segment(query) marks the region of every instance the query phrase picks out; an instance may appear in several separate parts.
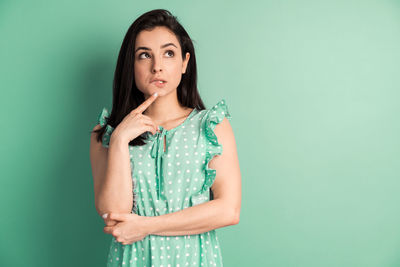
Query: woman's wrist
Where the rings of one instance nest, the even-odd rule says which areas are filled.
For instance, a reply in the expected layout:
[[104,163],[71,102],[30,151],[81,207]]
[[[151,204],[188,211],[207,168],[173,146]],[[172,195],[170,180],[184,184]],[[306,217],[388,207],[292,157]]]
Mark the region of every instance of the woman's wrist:
[[113,144],[121,145],[125,146],[129,144],[129,141],[124,138],[118,131],[117,128],[116,131],[115,129],[111,135],[110,140],[110,147],[112,143]]
[[143,216],[143,226],[146,234],[148,235],[152,235],[156,233],[156,229],[157,221],[158,220],[157,216]]

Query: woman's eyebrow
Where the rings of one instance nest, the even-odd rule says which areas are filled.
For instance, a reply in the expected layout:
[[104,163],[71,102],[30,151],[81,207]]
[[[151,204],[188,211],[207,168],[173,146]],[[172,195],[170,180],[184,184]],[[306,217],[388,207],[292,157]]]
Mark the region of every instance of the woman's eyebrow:
[[[177,46],[175,44],[171,43],[167,43],[163,45],[159,48],[164,48],[171,45],[177,48]],[[142,47],[138,47],[135,51],[135,54],[138,50],[142,49],[143,50],[151,50],[150,48],[141,46]]]

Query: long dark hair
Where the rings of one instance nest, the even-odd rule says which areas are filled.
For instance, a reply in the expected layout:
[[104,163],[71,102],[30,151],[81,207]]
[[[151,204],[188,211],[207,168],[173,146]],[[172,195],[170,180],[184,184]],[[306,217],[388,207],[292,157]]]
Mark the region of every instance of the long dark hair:
[[[103,127],[92,132],[98,133],[96,141],[100,142],[106,129],[107,124],[115,128],[129,112],[136,108],[145,101],[144,95],[136,86],[134,75],[134,50],[137,35],[143,30],[151,30],[158,26],[165,26],[174,33],[180,43],[181,49],[182,59],[184,59],[186,53],[189,52],[190,56],[186,71],[182,76],[181,81],[177,88],[177,97],[180,104],[185,107],[194,108],[204,111],[205,107],[197,89],[197,72],[195,52],[192,40],[186,31],[174,16],[168,10],[162,9],[156,9],[147,12],[138,17],[129,28],[124,38],[119,54],[114,75],[113,86],[112,110]],[[143,135],[139,135],[138,137],[130,141],[129,145],[133,146],[145,144]]]

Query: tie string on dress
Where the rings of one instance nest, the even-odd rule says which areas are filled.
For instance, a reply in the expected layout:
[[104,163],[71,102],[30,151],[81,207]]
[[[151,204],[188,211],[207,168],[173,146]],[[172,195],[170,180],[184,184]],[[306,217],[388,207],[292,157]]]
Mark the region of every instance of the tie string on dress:
[[166,135],[167,131],[161,126],[159,126],[160,130],[160,134],[158,131],[156,134],[151,150],[151,157],[157,159],[155,160],[156,168],[156,181],[157,199],[159,200],[160,198],[162,186],[163,179],[162,158],[164,154],[164,138]]

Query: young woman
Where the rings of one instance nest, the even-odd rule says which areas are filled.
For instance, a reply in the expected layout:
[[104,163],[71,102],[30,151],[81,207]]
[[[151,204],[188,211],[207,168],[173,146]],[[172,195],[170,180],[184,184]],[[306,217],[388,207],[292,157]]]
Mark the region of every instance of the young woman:
[[104,107],[91,134],[90,156],[93,174],[96,210],[105,220],[104,232],[112,235],[108,258],[108,266],[223,266],[222,256],[215,228],[238,224],[241,204],[241,177],[234,135],[229,121],[231,117],[224,98],[209,109],[205,108],[197,89],[197,76],[195,52],[192,42],[186,31],[168,10],[156,9],[141,15],[130,27],[123,41],[117,63],[113,85],[113,98],[111,115]]

